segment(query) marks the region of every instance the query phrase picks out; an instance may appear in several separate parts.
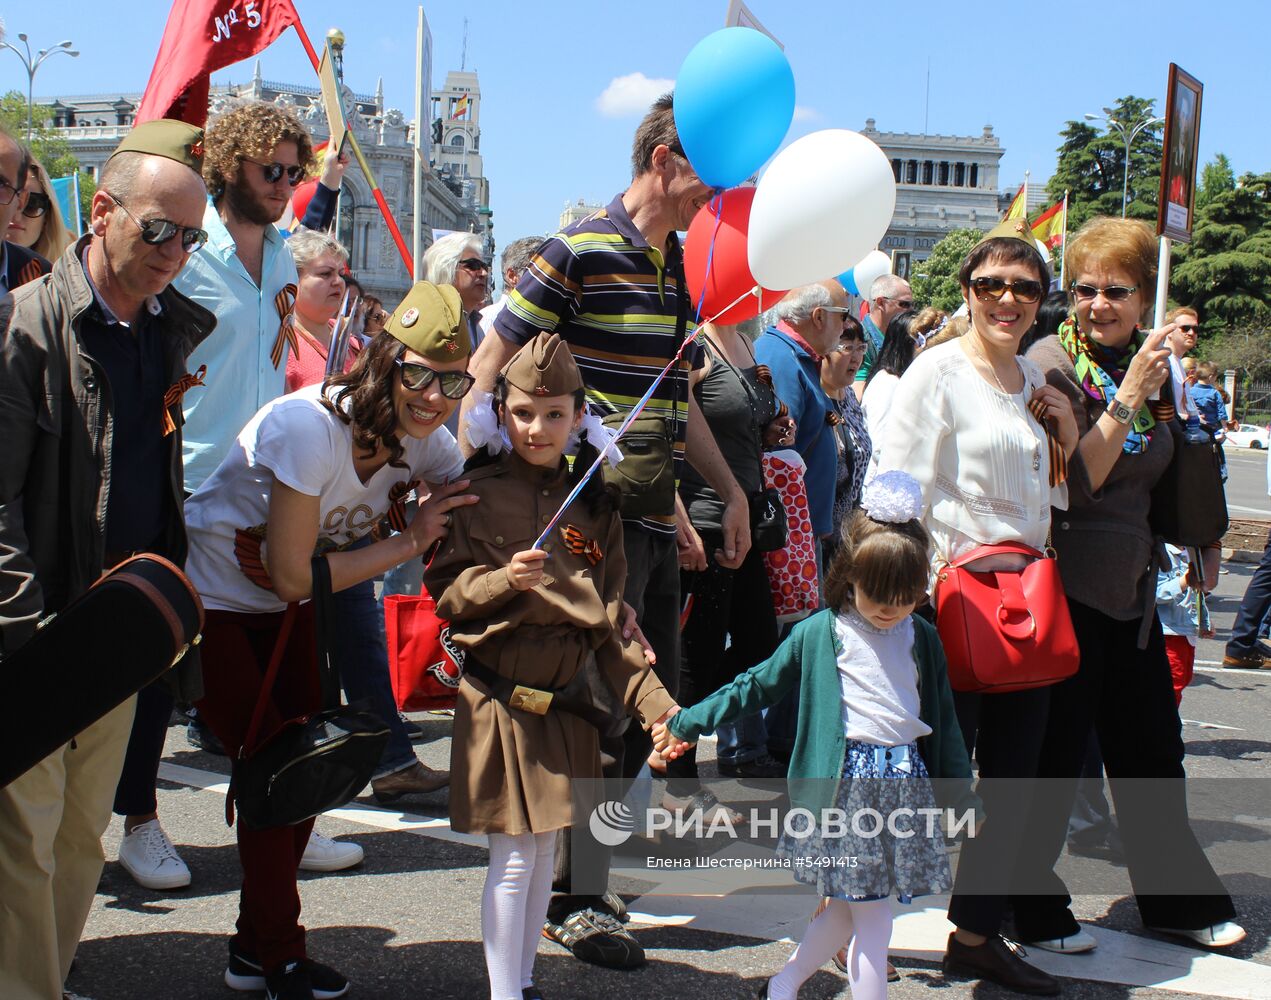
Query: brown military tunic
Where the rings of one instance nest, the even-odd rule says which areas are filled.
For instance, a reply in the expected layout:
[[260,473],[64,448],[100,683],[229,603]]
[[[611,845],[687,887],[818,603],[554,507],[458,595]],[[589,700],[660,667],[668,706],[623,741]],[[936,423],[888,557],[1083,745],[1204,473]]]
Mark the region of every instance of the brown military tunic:
[[[553,690],[566,686],[593,652],[602,677],[640,723],[648,728],[674,704],[644,660],[639,644],[623,642],[618,625],[626,574],[621,521],[616,511],[593,516],[584,500],[575,500],[542,548],[550,553],[541,584],[524,593],[511,587],[505,569],[515,553],[529,549],[570,491],[566,467],[550,470],[528,464],[514,454],[505,454],[495,464],[472,471],[469,492],[482,497],[479,504],[453,509],[449,534],[424,576],[427,589],[437,600],[438,614],[450,622],[453,642],[488,668],[528,687]],[[552,708],[545,716],[509,708],[495,700],[484,685],[465,675],[459,691],[452,749],[450,797],[452,827],[460,832],[517,834],[561,829],[573,823],[571,779],[601,779],[598,732],[581,718]],[[591,544],[578,554],[567,549],[563,533],[570,527]]]

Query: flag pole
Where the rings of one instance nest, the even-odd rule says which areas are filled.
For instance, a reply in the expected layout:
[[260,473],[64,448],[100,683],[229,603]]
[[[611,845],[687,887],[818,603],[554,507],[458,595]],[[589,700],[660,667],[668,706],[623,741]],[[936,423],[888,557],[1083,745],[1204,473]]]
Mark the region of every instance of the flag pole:
[[1028,215],[1028,184],[1030,175],[1030,171],[1026,168],[1024,177],[1023,192],[1022,217],[1027,223]]
[[413,280],[418,281],[423,278],[423,252],[424,176],[426,163],[423,138],[429,129],[426,117],[428,110],[425,103],[430,99],[425,87],[430,89],[431,81],[423,79],[424,71],[425,18],[423,6],[418,7],[417,32],[415,126],[413,157],[413,198],[412,243],[413,249],[412,270]]
[[1061,245],[1062,249],[1061,258],[1060,291],[1065,290],[1064,285],[1066,269],[1067,218],[1068,214],[1068,201],[1069,191],[1065,190],[1063,205],[1063,232]]
[[[369,165],[364,156],[353,130],[350,128],[347,133],[349,144],[370,187],[376,202],[395,242],[408,273],[413,273],[413,259],[398,226]],[[320,66],[320,61],[298,17],[293,25],[317,74]]]

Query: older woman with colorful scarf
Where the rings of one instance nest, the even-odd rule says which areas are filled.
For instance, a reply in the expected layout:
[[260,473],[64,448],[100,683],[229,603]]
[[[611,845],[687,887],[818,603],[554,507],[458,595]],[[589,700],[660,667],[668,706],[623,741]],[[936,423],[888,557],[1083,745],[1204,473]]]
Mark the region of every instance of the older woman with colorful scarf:
[[[1052,869],[1062,849],[1077,776],[1092,728],[1097,734],[1112,790],[1132,884],[1145,926],[1210,947],[1226,947],[1242,939],[1246,932],[1232,921],[1236,911],[1190,829],[1184,790],[1184,743],[1160,624],[1155,611],[1156,547],[1149,521],[1151,489],[1166,471],[1180,436],[1170,397],[1169,337],[1174,325],[1146,332],[1139,326],[1151,311],[1158,249],[1150,229],[1139,221],[1102,218],[1091,221],[1074,237],[1066,254],[1074,310],[1055,335],[1039,341],[1027,353],[1070,402],[1082,438],[1069,476],[1069,510],[1055,513],[1053,538],[1081,656],[1078,674],[1052,688],[1038,777],[1056,779],[1047,795],[1034,797],[1019,878],[1027,893],[1013,900],[1018,939],[1058,952],[1089,951],[1096,943],[1073,919],[1065,886]],[[1129,786],[1126,779],[1170,779]]]

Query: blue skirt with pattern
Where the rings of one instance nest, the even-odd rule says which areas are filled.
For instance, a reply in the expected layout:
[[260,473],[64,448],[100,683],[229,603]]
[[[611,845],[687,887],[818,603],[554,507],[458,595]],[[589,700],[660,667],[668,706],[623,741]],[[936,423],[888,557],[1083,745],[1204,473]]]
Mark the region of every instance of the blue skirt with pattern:
[[778,840],[777,855],[788,860],[796,881],[815,886],[820,896],[864,901],[897,895],[903,903],[916,896],[944,893],[953,887],[943,836],[943,820],[919,811],[937,809],[926,766],[914,742],[904,747],[888,748],[849,739],[833,808],[846,817],[833,830],[813,825],[807,837],[796,837],[787,829]]

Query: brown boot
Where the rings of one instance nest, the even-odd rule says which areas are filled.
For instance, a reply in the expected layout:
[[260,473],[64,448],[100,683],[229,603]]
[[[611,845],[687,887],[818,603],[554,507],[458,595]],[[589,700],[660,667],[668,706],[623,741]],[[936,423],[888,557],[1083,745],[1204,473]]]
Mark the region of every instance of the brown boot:
[[372,789],[375,799],[381,803],[390,803],[410,794],[427,794],[448,786],[450,779],[449,771],[436,771],[428,767],[421,762],[416,762],[396,772],[372,780]]

